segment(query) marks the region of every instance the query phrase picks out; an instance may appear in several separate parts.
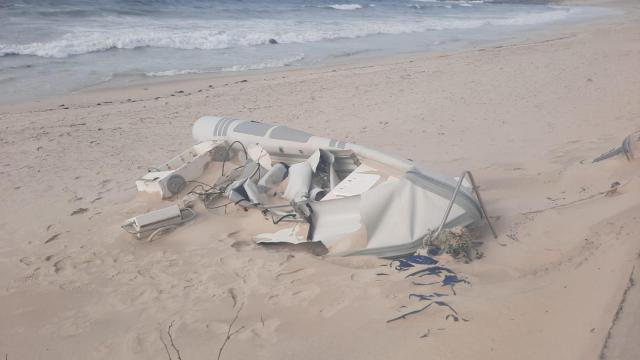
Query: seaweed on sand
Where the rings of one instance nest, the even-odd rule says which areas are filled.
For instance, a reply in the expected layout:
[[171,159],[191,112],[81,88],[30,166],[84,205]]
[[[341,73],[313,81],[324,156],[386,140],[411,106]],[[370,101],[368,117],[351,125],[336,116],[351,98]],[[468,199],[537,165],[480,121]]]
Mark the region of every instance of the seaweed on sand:
[[462,259],[468,262],[474,258],[472,254],[475,250],[475,258],[479,258],[482,257],[482,253],[476,249],[480,242],[473,241],[473,236],[467,228],[460,226],[442,230],[438,235],[433,238],[431,234],[427,235],[427,238],[425,245],[429,247],[429,251],[435,253],[437,248],[442,252],[449,254],[456,259]]

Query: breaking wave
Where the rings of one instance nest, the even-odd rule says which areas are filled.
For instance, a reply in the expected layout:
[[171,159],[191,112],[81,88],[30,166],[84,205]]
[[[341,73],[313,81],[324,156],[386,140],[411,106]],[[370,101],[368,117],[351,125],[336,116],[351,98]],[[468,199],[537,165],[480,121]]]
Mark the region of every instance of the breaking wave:
[[0,44],[0,56],[11,55],[30,55],[51,58],[64,58],[70,56],[116,49],[131,49],[148,47],[193,50],[207,50],[268,45],[273,38],[280,44],[295,43],[304,43],[345,38],[357,38],[381,34],[399,34],[452,29],[470,29],[490,25],[500,26],[507,25],[531,25],[561,20],[569,16],[569,9],[556,8],[549,11],[536,13],[522,13],[510,16],[487,18],[432,18],[416,17],[399,21],[390,20],[337,22],[316,22],[304,24],[295,21],[275,20],[260,22],[224,22],[213,23],[168,24],[160,25],[156,24],[121,27],[86,29],[77,29],[64,35],[57,39],[46,42],[35,42],[23,44]]
[[352,4],[336,4],[324,6],[327,8],[331,8],[337,10],[354,10],[361,9],[364,7],[363,6],[359,4],[354,3]]
[[183,70],[170,70],[154,72],[146,72],[145,75],[149,77],[157,77],[174,76],[179,75],[198,74],[208,72],[203,70],[189,69],[185,69]]
[[[297,55],[280,59],[273,59],[264,61],[264,62],[252,64],[239,64],[221,68],[220,71],[227,72],[231,72],[253,70],[257,70],[289,66],[304,59],[304,54],[299,54]],[[182,69],[172,69],[170,70],[151,72],[146,72],[144,76],[153,77],[166,77],[180,75],[199,74],[215,72],[215,70]]]
[[223,68],[222,71],[229,72],[238,71],[257,70],[280,67],[289,66],[295,63],[304,59],[304,54],[300,54],[288,58],[271,60],[260,63],[255,64],[243,65],[236,65],[228,67]]

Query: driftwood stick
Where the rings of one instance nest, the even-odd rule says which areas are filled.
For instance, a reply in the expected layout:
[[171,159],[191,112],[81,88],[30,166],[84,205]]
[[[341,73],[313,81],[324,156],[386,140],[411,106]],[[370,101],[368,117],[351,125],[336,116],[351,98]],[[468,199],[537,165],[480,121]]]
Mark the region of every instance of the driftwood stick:
[[242,303],[238,309],[233,320],[229,324],[226,337],[222,345],[220,346],[218,354],[217,359],[220,360],[223,350],[227,343],[230,341],[231,337],[240,331],[245,327],[243,326],[239,328],[234,331],[231,330],[233,326],[237,320],[242,309],[244,305],[244,303]]
[[173,360],[167,345],[161,334],[160,339],[161,341],[167,354],[169,360]]
[[167,331],[170,341],[171,347],[173,348],[177,355],[177,359],[180,360],[182,360],[181,355],[179,350],[176,346],[173,339],[171,332],[171,330],[174,324],[175,320],[173,320],[170,324]]

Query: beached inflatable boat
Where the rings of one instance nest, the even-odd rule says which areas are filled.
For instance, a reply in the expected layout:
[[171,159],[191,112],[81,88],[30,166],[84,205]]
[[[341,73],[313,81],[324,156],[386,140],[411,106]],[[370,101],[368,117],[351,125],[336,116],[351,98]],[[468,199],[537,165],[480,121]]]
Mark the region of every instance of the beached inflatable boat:
[[[258,209],[275,223],[273,233],[256,234],[257,242],[281,242],[298,243],[319,240],[334,255],[374,255],[388,257],[413,253],[421,246],[425,237],[439,230],[456,226],[471,226],[481,221],[484,214],[480,200],[467,183],[419,168],[411,162],[359,145],[317,136],[287,127],[223,117],[206,116],[197,120],[192,129],[193,138],[199,143],[165,164],[154,168],[136,182],[139,191],[158,194],[166,199],[185,192],[188,184],[199,179],[207,170],[208,163],[222,162],[222,174],[214,184],[195,192],[206,205],[223,198],[239,206]],[[150,221],[147,230],[159,228],[154,222],[163,223],[161,216]],[[177,223],[182,221],[177,210],[171,211]],[[144,225],[137,224],[134,232],[142,232]],[[135,217],[128,225],[136,226]],[[225,164],[228,172],[224,174]]]

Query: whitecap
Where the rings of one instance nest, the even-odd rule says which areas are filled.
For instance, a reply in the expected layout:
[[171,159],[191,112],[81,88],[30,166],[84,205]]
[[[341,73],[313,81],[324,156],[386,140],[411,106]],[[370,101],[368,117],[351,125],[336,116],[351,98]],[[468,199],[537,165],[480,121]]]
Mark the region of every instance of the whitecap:
[[355,3],[349,3],[345,4],[338,4],[328,5],[325,7],[339,10],[356,10],[361,9],[364,7],[362,5]]
[[245,71],[252,70],[259,70],[263,69],[280,67],[289,66],[303,59],[304,59],[304,54],[299,54],[294,56],[286,58],[280,59],[272,59],[261,63],[251,64],[234,65],[229,67],[226,67],[220,70],[227,72]]
[[186,69],[180,70],[176,69],[172,69],[170,70],[161,71],[155,72],[146,72],[145,75],[151,77],[157,77],[174,76],[178,75],[197,74],[206,72],[204,70],[190,69]]

